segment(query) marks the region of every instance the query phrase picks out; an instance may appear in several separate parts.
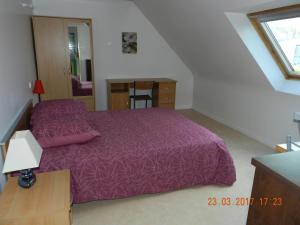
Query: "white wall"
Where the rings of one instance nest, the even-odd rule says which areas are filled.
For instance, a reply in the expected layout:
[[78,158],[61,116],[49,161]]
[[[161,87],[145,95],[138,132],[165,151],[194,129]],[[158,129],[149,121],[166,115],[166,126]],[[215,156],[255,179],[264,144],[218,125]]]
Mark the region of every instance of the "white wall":
[[[287,135],[292,135],[294,139],[299,140],[299,125],[293,121],[293,113],[300,110],[300,96],[283,93],[275,90],[265,75],[275,76],[275,72],[269,74],[260,67],[248,49],[232,27],[228,23],[224,18],[223,22],[219,21],[219,26],[224,26],[224,30],[220,31],[214,30],[219,38],[226,42],[226,46],[222,47],[218,45],[222,56],[222,67],[217,67],[217,71],[226,75],[228,74],[228,79],[217,78],[213,79],[202,77],[202,73],[198,73],[199,77],[195,79],[195,87],[201,87],[195,88],[194,95],[195,100],[194,105],[195,109],[208,115],[266,144],[272,147],[279,143],[285,143]],[[272,8],[273,4],[277,5],[279,1],[275,1],[270,4],[265,4],[268,8]],[[260,51],[258,45],[252,47],[251,51]],[[250,30],[245,32],[252,32],[251,27],[243,27]],[[300,90],[300,83],[294,82]],[[278,70],[277,66],[274,65],[273,71]],[[283,5],[289,4],[287,0]]]
[[[0,0],[0,50],[0,103],[1,107],[0,114],[0,141],[18,113],[28,100],[32,97],[32,93],[28,86],[28,82],[35,80],[36,74],[35,70],[32,40],[30,20],[30,15],[33,13],[31,9],[21,7],[18,0]],[[0,190],[3,185],[5,180],[2,174],[3,160],[0,153]]]
[[245,12],[295,3],[296,1],[282,0],[278,1],[270,0],[225,0],[221,1],[207,0],[196,1],[192,0],[161,0],[134,0],[138,6],[170,45],[191,69],[195,76],[194,81],[194,109],[204,113],[271,146],[285,141],[286,135],[290,134],[299,140],[299,132],[297,128],[297,124],[293,122],[293,112],[300,111],[300,97],[277,92],[273,89],[260,68],[224,14],[228,12]]
[[213,80],[198,76],[195,79],[195,103],[194,108],[199,111],[259,141],[273,147],[279,143],[284,143],[287,135],[291,134],[295,139],[299,139],[299,135],[298,124],[293,121],[293,113],[300,110],[300,100],[299,96],[294,96],[277,92],[270,88],[257,87],[253,85],[242,84],[217,80]]
[[[176,104],[176,108],[191,108],[193,96],[193,76],[191,72],[168,45],[160,35],[139,10],[132,1],[100,1],[98,2],[86,1],[48,0],[34,0],[34,14],[42,15],[68,17],[93,18],[94,55],[96,84],[96,95],[97,109],[100,110],[106,109],[106,89],[105,78],[147,77],[168,77],[178,80],[178,86]],[[138,33],[138,55],[123,55],[121,47],[121,33],[126,31]]]

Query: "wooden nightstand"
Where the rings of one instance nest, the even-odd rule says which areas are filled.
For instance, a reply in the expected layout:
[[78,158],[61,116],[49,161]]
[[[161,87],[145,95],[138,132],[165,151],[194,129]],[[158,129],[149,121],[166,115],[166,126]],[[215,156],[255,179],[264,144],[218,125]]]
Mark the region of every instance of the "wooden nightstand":
[[17,177],[10,178],[7,183],[3,191],[0,195],[0,225],[71,225],[71,205],[70,182],[70,174],[69,170],[62,170],[64,171],[59,171],[37,174],[37,180],[33,187],[29,189],[24,189],[18,186],[17,181]]

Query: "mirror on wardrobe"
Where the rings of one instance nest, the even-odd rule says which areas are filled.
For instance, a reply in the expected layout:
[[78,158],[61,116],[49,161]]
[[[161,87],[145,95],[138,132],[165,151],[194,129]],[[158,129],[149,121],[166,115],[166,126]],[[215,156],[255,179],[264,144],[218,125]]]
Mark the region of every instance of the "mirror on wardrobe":
[[90,25],[87,23],[81,22],[83,23],[72,23],[68,24],[68,42],[70,62],[70,68],[72,84],[72,90],[73,96],[93,96],[93,90],[92,60],[91,41],[91,35]]

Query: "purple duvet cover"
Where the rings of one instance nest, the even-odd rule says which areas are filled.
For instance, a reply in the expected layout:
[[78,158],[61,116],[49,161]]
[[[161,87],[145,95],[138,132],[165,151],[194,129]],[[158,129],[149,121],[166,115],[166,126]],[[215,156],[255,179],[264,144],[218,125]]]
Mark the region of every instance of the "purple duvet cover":
[[142,194],[159,193],[200,185],[216,184],[221,185],[232,185],[236,179],[235,168],[231,157],[223,140],[208,130],[191,121],[171,110],[154,109],[146,110],[133,110],[110,112],[89,112],[89,121],[94,128],[99,131],[100,136],[87,143],[44,149],[40,166],[41,172],[63,169],[70,169],[72,178],[72,189],[74,203],[79,203],[98,200],[123,198]]

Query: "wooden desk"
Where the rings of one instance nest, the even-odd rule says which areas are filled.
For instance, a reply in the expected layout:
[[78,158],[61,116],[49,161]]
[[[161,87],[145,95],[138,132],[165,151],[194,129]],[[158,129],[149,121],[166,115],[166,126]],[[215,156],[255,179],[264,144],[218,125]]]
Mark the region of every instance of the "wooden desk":
[[300,224],[300,152],[287,152],[289,153],[276,154],[259,157],[252,160],[252,164],[256,167],[251,199],[253,199],[253,204],[250,204],[248,216],[247,225],[296,225]]
[[107,97],[108,109],[112,110],[129,109],[130,107],[130,103],[129,94],[130,88],[133,88],[134,81],[154,81],[153,98],[152,106],[155,107],[175,109],[176,87],[176,81],[171,79],[163,78],[155,78],[135,79],[131,79],[106,79],[107,87]]
[[[277,146],[276,144],[275,151],[279,153],[283,153],[288,151],[287,148],[287,144],[278,144]],[[296,146],[293,145],[292,148],[294,151],[300,151],[300,148]],[[296,142],[296,144],[300,145],[300,142]]]
[[3,191],[0,195],[0,225],[71,225],[71,213],[70,208],[71,204],[70,191],[70,173],[68,169],[63,171],[60,171],[38,174],[36,183],[30,189],[24,189],[18,186],[17,181],[17,177],[10,178]]

